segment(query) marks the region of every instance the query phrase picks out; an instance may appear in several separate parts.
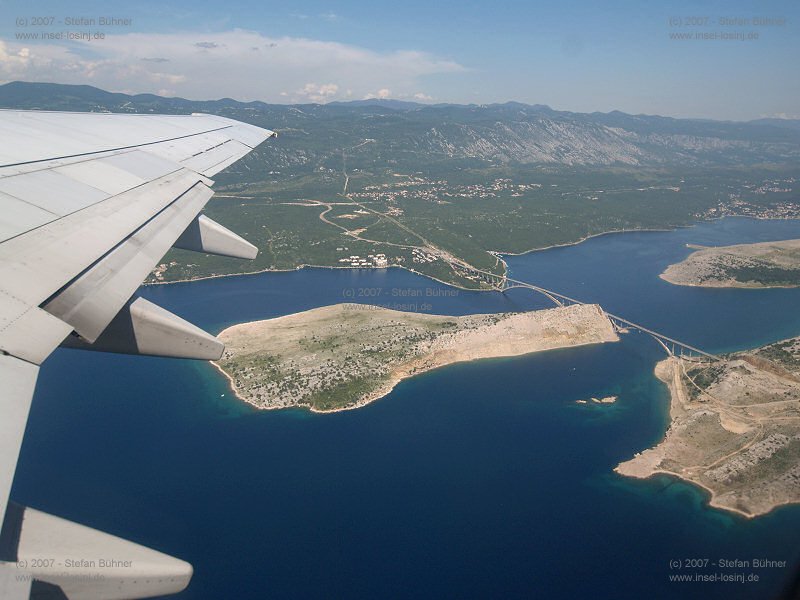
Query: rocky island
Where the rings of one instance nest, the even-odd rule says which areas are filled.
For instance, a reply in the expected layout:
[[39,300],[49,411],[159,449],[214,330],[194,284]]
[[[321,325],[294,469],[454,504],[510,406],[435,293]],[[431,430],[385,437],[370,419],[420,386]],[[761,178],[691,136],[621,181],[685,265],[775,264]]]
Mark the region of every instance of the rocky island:
[[676,476],[705,488],[711,494],[710,505],[751,517],[767,513],[779,505],[800,502],[800,336],[746,352],[732,354],[719,361],[698,361],[674,357],[658,362],[655,375],[669,386],[671,397],[670,415],[671,424],[663,440],[654,447],[619,465],[615,470],[622,475],[643,478],[659,473]]
[[768,242],[720,247],[700,248],[678,263],[669,266],[660,276],[664,280],[679,285],[710,287],[800,287],[800,240],[784,240],[773,242]]
[[598,305],[578,305],[521,313],[481,314],[456,317],[403,312],[362,304],[337,304],[277,318],[232,326],[218,335],[227,347],[217,366],[228,376],[236,396],[256,407],[266,409],[300,406],[323,412],[357,408],[388,394],[398,382],[407,377],[453,363],[493,357],[506,357],[559,348],[615,341],[618,337],[610,320]]
[[588,399],[580,399],[575,401],[575,403],[585,405],[590,404],[595,404],[606,405],[615,403],[618,399],[617,396],[608,396],[603,398],[592,397]]

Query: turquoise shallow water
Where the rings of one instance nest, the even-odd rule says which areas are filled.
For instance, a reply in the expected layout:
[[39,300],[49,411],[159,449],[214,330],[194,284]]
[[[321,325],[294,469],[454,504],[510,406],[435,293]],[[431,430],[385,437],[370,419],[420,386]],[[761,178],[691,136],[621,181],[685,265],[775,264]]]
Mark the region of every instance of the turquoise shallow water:
[[[549,598],[773,598],[800,564],[800,507],[788,507],[751,521],[706,508],[704,493],[689,485],[665,478],[634,482],[614,475],[613,466],[661,438],[667,423],[667,394],[651,372],[661,353],[648,337],[630,333],[621,343],[450,366],[403,382],[387,397],[358,411],[316,416],[302,410],[259,412],[233,400],[224,379],[206,363],[57,351],[43,368],[13,491],[17,501],[144,543],[193,562],[196,575],[184,598],[478,597]],[[656,277],[665,266],[689,254],[684,243],[725,244],[800,237],[800,223],[730,219],[672,232],[614,234],[580,244],[508,259],[513,275],[582,299],[600,302],[609,310],[715,352],[743,348],[800,333],[800,290],[704,290],[671,286]],[[210,330],[350,299],[361,290],[381,288],[378,303],[417,302],[420,309],[452,314],[529,309],[546,303],[528,292],[442,294],[447,288],[404,271],[304,270],[144,288],[143,295]],[[744,583],[669,582],[671,560],[694,559],[786,559],[792,568],[720,569],[727,574],[757,575],[760,581]],[[609,394],[620,396],[613,406],[580,406],[573,400]]]

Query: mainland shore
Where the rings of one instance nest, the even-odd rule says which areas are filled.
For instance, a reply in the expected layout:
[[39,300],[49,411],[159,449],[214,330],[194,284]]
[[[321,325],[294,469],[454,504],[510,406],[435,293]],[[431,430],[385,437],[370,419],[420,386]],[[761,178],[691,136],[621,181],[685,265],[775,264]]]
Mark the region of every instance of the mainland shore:
[[[800,337],[744,353],[738,353],[716,362],[700,362],[671,357],[656,364],[655,375],[668,386],[670,397],[670,424],[663,440],[615,467],[616,473],[633,478],[647,478],[657,474],[669,475],[701,487],[709,494],[709,506],[750,518],[765,514],[780,506],[800,502],[800,412],[797,407],[800,400],[800,376],[796,369],[800,364]],[[776,356],[776,349],[794,357],[785,366],[766,358]]]

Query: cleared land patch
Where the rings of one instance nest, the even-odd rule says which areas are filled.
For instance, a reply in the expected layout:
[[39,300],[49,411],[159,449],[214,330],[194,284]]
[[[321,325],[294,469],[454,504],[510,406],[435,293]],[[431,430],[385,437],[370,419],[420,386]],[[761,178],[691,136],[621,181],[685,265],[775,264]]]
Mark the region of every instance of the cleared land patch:
[[671,394],[671,425],[660,443],[618,466],[615,470],[624,475],[643,478],[656,473],[671,474],[706,488],[711,494],[710,505],[752,517],[766,513],[779,505],[800,502],[800,338],[794,338],[746,352],[733,354],[718,362],[699,362],[673,357],[657,363],[656,375],[669,386]]

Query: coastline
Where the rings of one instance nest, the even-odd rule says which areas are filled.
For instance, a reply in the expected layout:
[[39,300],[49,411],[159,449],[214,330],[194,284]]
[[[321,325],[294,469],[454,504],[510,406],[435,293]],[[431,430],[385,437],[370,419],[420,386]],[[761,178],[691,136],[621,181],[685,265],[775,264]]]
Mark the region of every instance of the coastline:
[[206,361],[224,376],[233,395],[237,400],[259,411],[265,410],[270,411],[298,409],[308,410],[310,412],[318,414],[330,414],[358,409],[363,407],[389,394],[394,388],[403,378],[399,379],[383,392],[383,387],[379,388],[380,394],[373,399],[370,395],[356,403],[343,407],[326,410],[320,410],[307,403],[301,403],[294,406],[287,407],[283,406],[258,406],[250,402],[242,396],[233,379],[216,361]]
[[[792,237],[785,239],[706,247],[686,244],[693,251],[678,262],[670,264],[659,274],[659,278],[673,285],[708,288],[765,289],[787,289],[800,287],[800,283],[794,283],[800,270],[800,239]],[[775,269],[794,273],[794,279],[790,275],[782,282],[769,277],[769,273]],[[758,272],[737,276],[736,271],[743,268]]]
[[[585,236],[573,242],[568,242],[541,247],[533,248],[519,252],[488,251],[491,253],[508,256],[522,256],[533,253],[553,249],[575,246],[594,238],[610,235],[628,233],[655,232],[670,232],[679,229],[695,227],[696,223],[690,225],[681,225],[670,228],[652,228],[630,229],[619,229],[611,230]],[[698,223],[705,221],[698,221]]]
[[[689,228],[696,225],[682,225],[670,228],[617,229],[584,236],[575,241],[541,247],[537,247],[519,252],[488,250],[486,252],[496,257],[504,266],[504,276],[508,276],[508,266],[502,256],[522,256],[533,253],[558,248],[575,246],[594,238],[609,235],[625,233],[656,232],[668,232],[683,228]],[[208,275],[176,280],[148,282],[144,284],[148,286],[165,285],[229,277],[256,275],[266,273],[283,273],[297,271],[307,268],[316,269],[324,269],[361,270],[361,267],[329,265],[318,265],[303,263],[291,268],[277,269],[269,268],[238,273],[231,273]],[[433,276],[403,265],[388,265],[380,269],[398,268],[427,278],[447,286],[466,291],[485,292],[495,291],[490,289],[470,288],[464,287],[451,282],[444,281]],[[364,270],[375,270],[377,267],[368,267]],[[714,220],[722,219],[726,217],[720,217]]]
[[[518,252],[494,250],[485,251],[496,257],[504,266],[504,276],[508,276],[508,265],[502,256],[520,256],[552,249],[575,246],[594,238],[608,235],[628,233],[655,232],[671,232],[680,229],[688,229],[703,223],[718,221],[728,218],[750,219],[759,221],[776,220],[786,221],[791,220],[798,220],[791,217],[764,217],[744,215],[726,215],[717,217],[694,220],[691,224],[660,228],[622,229],[616,229],[583,236],[575,241],[534,248]],[[361,269],[361,267],[326,265],[319,265],[303,263],[294,267],[281,269],[268,268],[238,273],[228,273],[209,275],[166,281],[156,281],[143,284],[147,286],[166,285],[228,277],[258,275],[265,273],[280,273],[298,271],[306,268],[319,269]],[[389,265],[380,268],[399,268],[454,288],[466,291],[485,292],[494,291],[489,289],[469,288],[445,281],[403,265]],[[376,268],[369,266],[369,271]]]
[[734,506],[718,503],[719,493],[700,481],[689,477],[682,473],[660,467],[661,462],[667,457],[668,446],[678,435],[674,427],[679,418],[685,413],[685,393],[678,369],[677,359],[673,357],[658,362],[654,370],[654,375],[668,387],[670,397],[669,424],[663,438],[651,447],[636,453],[633,457],[620,463],[614,468],[614,472],[622,476],[634,479],[648,479],[655,475],[665,475],[701,489],[707,494],[706,505],[711,508],[735,514],[748,519],[752,519],[769,514],[781,506],[797,505],[800,500],[789,500],[773,503],[763,511],[748,511]]
[[[290,404],[280,401],[272,405],[252,400],[249,394],[239,389],[233,377],[218,363],[211,362],[224,375],[235,398],[260,410],[270,410],[286,408],[305,408],[316,413],[331,413],[360,408],[387,396],[401,381],[411,377],[457,363],[473,362],[490,358],[507,358],[551,350],[618,341],[619,337],[602,309],[596,305],[572,305],[574,306],[519,313],[498,313],[504,317],[496,322],[473,329],[461,330],[434,340],[428,350],[390,368],[383,381],[374,389],[367,391],[353,402],[332,408],[321,409],[308,402],[300,401]],[[220,338],[231,330],[236,330],[240,340],[265,333],[275,333],[269,328],[289,326],[294,330],[303,328],[303,321],[308,326],[318,326],[317,315],[324,311],[334,314],[346,305],[339,304],[265,320],[233,325],[220,332]],[[485,315],[470,315],[463,317],[452,317],[445,315],[422,315],[386,309],[376,309],[390,315],[412,315],[433,321],[437,319],[462,320],[487,317]],[[570,334],[577,327],[580,332]],[[516,332],[516,336],[509,335],[512,330]]]
[[695,486],[705,491],[707,495],[706,503],[709,507],[725,510],[749,519],[759,516],[733,507],[715,505],[715,492],[703,483],[689,479],[676,472],[661,468],[657,466],[664,457],[664,444],[670,439],[672,426],[678,414],[682,411],[681,390],[676,386],[674,365],[670,366],[669,373],[665,373],[668,363],[674,359],[667,358],[657,363],[654,369],[654,375],[667,386],[670,396],[670,408],[669,412],[670,422],[663,438],[652,447],[637,453],[632,458],[620,463],[614,468],[614,472],[622,476],[634,479],[648,479],[655,475],[665,475],[677,479],[686,484]]
[[[377,270],[394,269],[401,269],[419,276],[421,276],[458,290],[474,292],[491,292],[497,290],[478,288],[469,288],[450,282],[444,281],[433,276],[402,265],[388,265],[385,267],[359,267],[345,266],[313,265],[304,263],[293,268],[281,269],[265,269],[240,273],[218,274],[186,279],[167,281],[149,282],[142,285],[149,286],[171,285],[175,284],[242,276],[252,276],[267,273],[286,273],[299,271],[305,269],[357,270],[373,271]],[[505,261],[500,260],[505,266]]]
[[681,229],[688,229],[704,223],[719,221],[730,218],[750,219],[760,221],[768,221],[772,220],[779,221],[800,220],[800,218],[790,217],[765,217],[745,215],[724,215],[722,216],[697,219],[692,223],[685,225],[677,225],[673,227],[655,228],[627,229],[619,229],[602,232],[585,236],[574,242],[570,242],[538,248],[534,248],[517,253],[511,252],[490,251],[488,252],[509,256],[524,256],[524,255],[545,250],[574,246],[594,238],[608,235],[626,233],[655,232],[672,232]]
[[[308,404],[299,404],[293,407],[269,406],[258,406],[250,402],[237,393],[231,378],[225,373],[226,377],[231,383],[230,387],[237,399],[259,410],[284,410],[288,408],[302,408],[317,414],[330,414],[362,408],[389,395],[399,383],[407,379],[456,364],[471,363],[491,359],[513,358],[546,351],[546,350],[536,350],[520,354],[496,355],[490,355],[427,366],[422,366],[418,369],[412,368],[403,369],[374,391],[366,395],[353,404],[326,410],[321,410]],[[553,349],[574,348],[593,344],[595,342],[585,342]],[[220,371],[224,372],[219,365],[214,364]]]
[[698,283],[679,281],[670,278],[666,271],[659,274],[659,278],[673,285],[688,287],[712,289],[728,289],[751,290],[778,289],[797,289],[800,285],[766,285],[755,282],[751,284],[734,280],[718,280],[705,283]]

